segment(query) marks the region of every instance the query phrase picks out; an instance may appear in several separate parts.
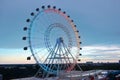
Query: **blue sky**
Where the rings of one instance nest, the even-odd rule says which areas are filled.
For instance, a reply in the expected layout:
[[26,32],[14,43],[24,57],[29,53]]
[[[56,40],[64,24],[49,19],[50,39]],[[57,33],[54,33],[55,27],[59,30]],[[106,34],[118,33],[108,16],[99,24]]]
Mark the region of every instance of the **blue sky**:
[[26,34],[22,29],[26,24],[25,20],[30,17],[30,13],[36,9],[37,7],[41,7],[43,5],[54,5],[58,8],[60,8],[68,13],[74,21],[78,28],[80,32],[81,38],[81,40],[83,44],[81,45],[83,49],[81,52],[83,54],[82,61],[83,62],[87,61],[106,62],[111,62],[118,61],[120,58],[120,36],[119,38],[120,30],[120,1],[118,0],[35,0],[9,0],[0,0],[0,40],[0,64],[10,63],[30,63],[35,61],[26,61],[26,57],[32,54],[28,51],[23,51],[23,49],[22,49],[27,43],[21,40],[21,37]]

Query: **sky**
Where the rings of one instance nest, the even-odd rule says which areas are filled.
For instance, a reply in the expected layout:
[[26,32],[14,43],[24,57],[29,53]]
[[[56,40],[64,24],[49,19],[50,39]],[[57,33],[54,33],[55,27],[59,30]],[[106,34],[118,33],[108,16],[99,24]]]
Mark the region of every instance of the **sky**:
[[31,61],[27,61],[26,58],[27,56],[31,55],[30,51],[25,51],[24,52],[23,47],[27,45],[27,42],[22,41],[22,36],[26,35],[26,34],[23,30],[23,28],[26,24],[25,20],[31,16],[29,14],[37,8],[39,7],[39,8],[43,5],[50,5],[55,6],[58,8],[60,8],[68,13],[74,21],[74,22],[77,26],[77,28],[80,32],[79,35],[81,36],[82,46],[81,44],[82,49],[81,54],[82,52],[81,61],[82,62],[90,61],[97,62],[118,62],[119,59],[120,61],[120,35],[119,37],[120,31],[120,0],[9,0],[0,0],[0,64],[20,64],[22,63],[27,64],[34,63],[36,62],[32,59]]

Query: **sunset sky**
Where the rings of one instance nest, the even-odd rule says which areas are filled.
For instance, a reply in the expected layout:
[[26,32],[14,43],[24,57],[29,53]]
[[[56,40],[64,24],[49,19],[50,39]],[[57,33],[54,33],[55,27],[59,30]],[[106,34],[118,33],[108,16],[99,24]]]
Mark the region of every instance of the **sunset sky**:
[[23,30],[23,28],[26,24],[25,20],[30,17],[30,13],[36,9],[36,8],[40,8],[43,5],[50,5],[55,6],[58,8],[60,8],[68,13],[74,21],[74,22],[77,26],[77,27],[80,32],[81,39],[82,43],[81,48],[82,46],[82,50],[81,52],[83,56],[81,56],[81,62],[91,61],[96,62],[118,62],[119,59],[120,61],[120,0],[0,0],[0,64],[15,64],[26,63],[31,64],[29,63],[34,63],[34,60],[28,61],[26,59],[27,56],[31,55],[30,51],[25,51],[24,52],[23,47],[27,45],[27,42],[22,41],[22,36],[26,35],[26,34]]

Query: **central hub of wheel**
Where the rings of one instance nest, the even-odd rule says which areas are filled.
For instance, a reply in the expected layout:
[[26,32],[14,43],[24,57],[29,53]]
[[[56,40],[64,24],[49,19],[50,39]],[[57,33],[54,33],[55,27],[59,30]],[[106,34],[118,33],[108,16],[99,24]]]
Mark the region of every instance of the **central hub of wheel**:
[[63,38],[61,37],[60,36],[57,40],[57,42],[58,44],[63,43]]

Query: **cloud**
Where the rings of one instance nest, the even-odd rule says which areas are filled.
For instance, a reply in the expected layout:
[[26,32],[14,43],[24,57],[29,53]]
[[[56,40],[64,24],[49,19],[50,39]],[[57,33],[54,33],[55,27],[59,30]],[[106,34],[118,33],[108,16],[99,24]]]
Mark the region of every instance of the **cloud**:
[[[120,61],[120,45],[91,45],[87,46],[83,46],[82,48],[82,51],[79,53],[82,53],[82,56],[78,57],[81,59],[81,62],[93,61],[94,62],[118,62],[119,59]],[[13,63],[35,63],[35,61],[33,57],[32,58],[30,61],[27,61],[26,58],[31,55],[31,52],[29,51],[23,51],[23,49],[0,49],[0,64],[6,63],[10,63],[8,64]],[[45,59],[48,54],[49,53],[47,53],[45,48],[42,48],[34,50],[41,56],[39,56],[41,60],[45,60]],[[73,47],[72,50],[73,54],[76,50],[76,47]],[[75,55],[74,53],[73,55]]]
[[115,62],[119,60],[120,58],[120,46],[118,45],[92,45],[90,46],[84,46],[82,51],[81,51],[83,55],[82,59],[88,61],[89,61],[89,60],[94,62],[98,61],[103,62]]
[[22,49],[1,49],[0,47],[0,64],[28,64],[35,63],[34,58],[33,60],[33,56],[32,58],[29,62],[27,59],[27,57],[31,55],[31,52],[29,51],[25,51],[21,48]]

